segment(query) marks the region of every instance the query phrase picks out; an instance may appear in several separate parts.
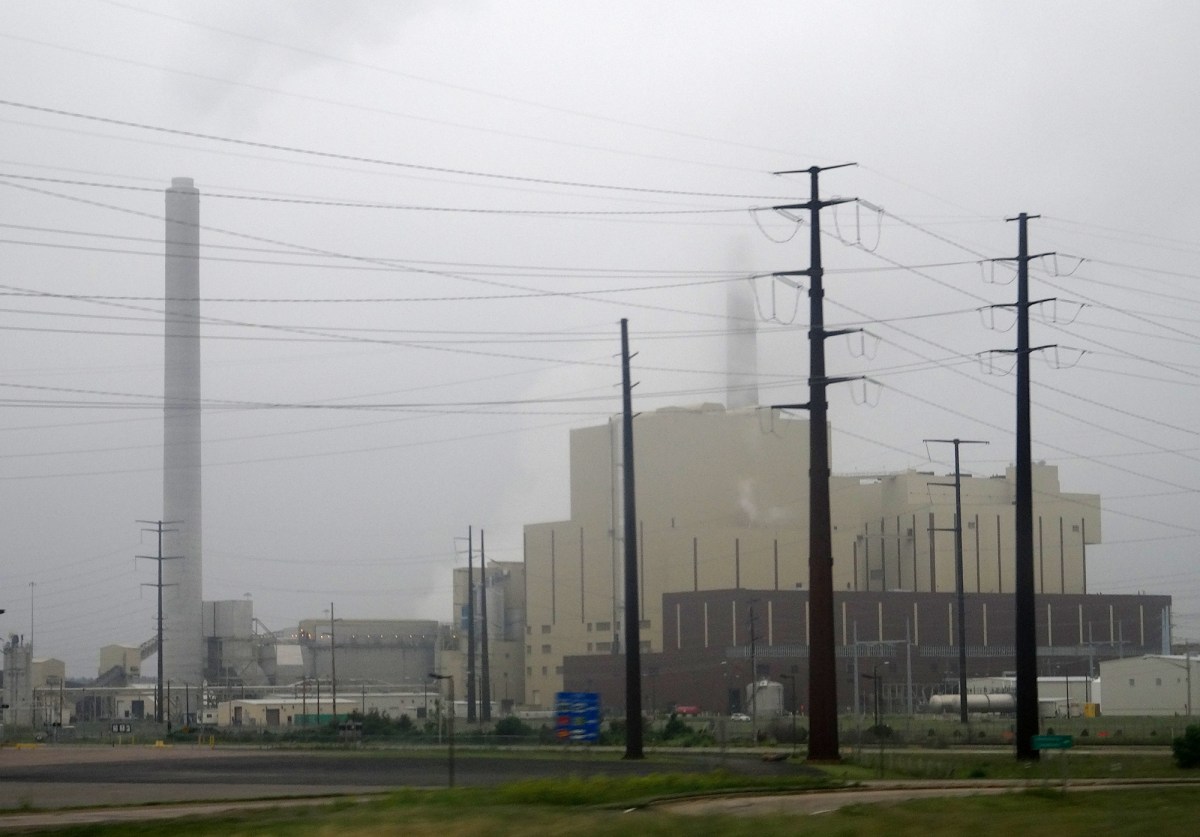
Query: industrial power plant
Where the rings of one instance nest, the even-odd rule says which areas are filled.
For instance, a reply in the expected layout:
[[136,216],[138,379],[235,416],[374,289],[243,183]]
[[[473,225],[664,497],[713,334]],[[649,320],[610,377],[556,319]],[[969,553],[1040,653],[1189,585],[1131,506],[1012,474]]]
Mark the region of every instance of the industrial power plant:
[[[200,192],[190,178],[175,178],[165,193],[165,236],[162,518],[145,522],[158,535],[158,595],[160,630],[137,646],[110,644],[99,648],[95,678],[68,677],[61,660],[35,658],[25,638],[13,633],[4,645],[4,722],[11,727],[60,728],[133,721],[185,728],[201,725],[282,728],[327,722],[355,711],[424,717],[443,692],[429,673],[448,672],[465,685],[457,695],[485,720],[520,711],[550,711],[558,692],[595,692],[609,711],[627,713],[622,629],[625,623],[621,429],[617,420],[570,430],[570,517],[526,525],[523,561],[494,561],[472,551],[468,568],[456,567],[446,621],[405,618],[361,619],[352,614],[298,615],[294,626],[264,625],[248,599],[204,601],[203,568]],[[805,712],[811,642],[808,494],[798,476],[809,472],[810,420],[757,402],[754,329],[738,328],[729,336],[727,400],[663,408],[638,416],[635,434],[640,648],[643,674],[642,711],[663,714],[683,705],[707,713],[753,716]],[[839,710],[858,714],[883,700],[891,711],[1014,711],[1015,473],[963,477],[959,489],[971,512],[959,522],[946,474],[912,471],[832,477],[832,564]],[[1158,659],[1174,667],[1170,596],[1092,594],[1088,588],[1087,548],[1101,542],[1100,496],[1062,492],[1057,467],[1035,462],[1037,653],[1049,670],[1040,672],[1050,711],[1100,705],[1100,675],[1110,669],[1132,684]],[[1188,689],[1153,710],[1191,713],[1191,654],[1182,659]],[[1123,711],[1145,708],[1128,690],[1104,686]],[[746,295],[732,290],[728,305],[739,320],[754,316]],[[960,677],[970,677],[970,693],[960,702]],[[966,551],[955,555],[956,523]]]

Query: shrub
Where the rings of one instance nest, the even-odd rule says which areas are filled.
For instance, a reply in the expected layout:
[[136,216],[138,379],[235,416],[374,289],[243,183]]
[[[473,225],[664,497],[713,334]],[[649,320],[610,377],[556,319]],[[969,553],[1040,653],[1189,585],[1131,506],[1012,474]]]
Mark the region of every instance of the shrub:
[[497,736],[517,738],[518,737],[528,737],[535,734],[535,730],[514,714],[503,718],[496,722],[494,726],[494,732]]
[[688,736],[692,733],[691,727],[686,723],[675,713],[671,713],[670,717],[661,732],[660,736],[662,740],[667,741]]
[[1200,725],[1193,724],[1186,727],[1184,734],[1174,739],[1172,743],[1172,752],[1177,765],[1181,768],[1188,769],[1200,767]]

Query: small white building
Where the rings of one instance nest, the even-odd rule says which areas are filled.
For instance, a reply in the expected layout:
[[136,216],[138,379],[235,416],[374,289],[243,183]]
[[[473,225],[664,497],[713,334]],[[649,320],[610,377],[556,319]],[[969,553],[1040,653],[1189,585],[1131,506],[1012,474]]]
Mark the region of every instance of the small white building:
[[1104,715],[1128,715],[1187,716],[1200,712],[1200,660],[1189,655],[1147,655],[1100,662],[1101,679],[1104,685],[1104,700],[1101,708]]
[[[274,728],[323,724],[330,722],[335,714],[330,691],[324,687],[320,693],[310,686],[303,694],[270,696],[262,698],[240,699],[220,702],[211,721],[221,727],[241,727]],[[374,711],[394,719],[406,714],[414,721],[424,717],[432,717],[440,705],[441,697],[435,690],[423,691],[375,693],[356,691],[351,686],[348,691],[338,690],[336,715],[345,716],[353,712],[369,713]]]

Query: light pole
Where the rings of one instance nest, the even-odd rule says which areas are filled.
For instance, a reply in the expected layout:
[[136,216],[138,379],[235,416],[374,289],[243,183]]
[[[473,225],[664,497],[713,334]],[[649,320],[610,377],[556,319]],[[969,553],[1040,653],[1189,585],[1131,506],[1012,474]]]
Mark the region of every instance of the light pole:
[[885,667],[889,665],[889,661],[876,661],[872,666],[872,674],[863,673],[861,676],[873,682],[873,704],[874,728],[877,735],[880,734],[881,717],[880,712],[881,688],[881,677],[879,673],[880,667]]
[[331,663],[331,685],[332,715],[334,724],[338,724],[337,709],[336,666],[335,629],[334,605],[332,601],[328,610],[329,616]]
[[792,697],[791,706],[791,719],[792,755],[795,756],[796,749],[797,735],[796,717],[797,705],[796,678],[795,674],[788,674],[780,673],[780,678],[791,682]]
[[871,674],[862,673],[862,677],[872,680],[873,684],[874,720],[873,730],[878,742],[879,750],[878,771],[881,779],[883,775],[883,757],[885,733],[881,723],[880,707],[881,693],[881,682],[882,678],[879,672],[879,668],[888,666],[890,661],[877,661],[873,665]]
[[453,789],[455,781],[454,734],[454,704],[455,700],[453,675],[445,675],[432,672],[428,674],[431,679],[448,681],[448,700],[449,706],[447,718],[448,742],[448,786]]
[[[1186,680],[1186,692],[1185,709],[1186,715],[1189,719],[1192,715],[1192,681],[1191,658],[1191,640],[1185,640],[1185,658],[1183,666],[1185,670]],[[1170,663],[1175,666],[1179,667],[1177,663]],[[0,613],[4,613],[1,609]]]
[[1067,671],[1067,667],[1064,663],[1063,670],[1064,668],[1064,690],[1065,700],[1066,716],[1069,720],[1071,716],[1069,686],[1069,675]]

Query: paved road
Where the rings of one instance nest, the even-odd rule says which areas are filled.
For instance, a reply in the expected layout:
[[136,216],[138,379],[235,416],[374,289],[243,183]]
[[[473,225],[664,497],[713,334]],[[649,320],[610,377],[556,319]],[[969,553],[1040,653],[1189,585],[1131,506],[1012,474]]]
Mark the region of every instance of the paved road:
[[[399,787],[440,787],[448,783],[448,761],[444,750],[317,751],[214,749],[191,746],[160,748],[63,746],[28,750],[0,749],[0,813],[23,808],[62,808],[86,806],[295,797],[380,792]],[[575,775],[639,775],[664,769],[661,761],[624,761],[605,755],[574,752],[560,759],[536,758],[516,753],[459,753],[455,765],[455,783],[461,786],[484,786],[523,779]],[[760,775],[792,775],[809,770],[802,764],[702,754],[672,761],[670,770],[704,772],[722,765],[737,772]]]

